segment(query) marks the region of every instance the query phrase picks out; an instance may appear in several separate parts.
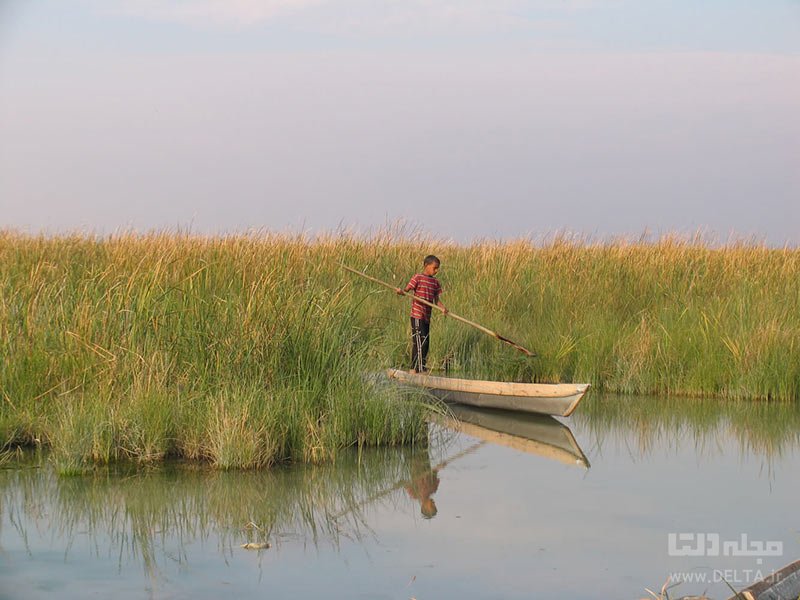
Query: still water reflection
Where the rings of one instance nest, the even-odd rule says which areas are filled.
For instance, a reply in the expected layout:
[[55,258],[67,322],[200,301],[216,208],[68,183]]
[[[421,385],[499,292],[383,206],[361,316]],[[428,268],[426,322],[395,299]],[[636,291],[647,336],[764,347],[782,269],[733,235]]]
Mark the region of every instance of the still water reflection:
[[[0,598],[98,597],[217,598],[222,595],[327,598],[641,598],[671,575],[688,579],[671,591],[671,598],[707,590],[712,598],[731,596],[716,568],[737,588],[800,557],[800,524],[796,509],[800,491],[800,416],[796,407],[652,399],[594,397],[564,423],[549,418],[508,416],[502,413],[454,408],[454,416],[431,425],[431,447],[352,452],[334,465],[227,474],[181,463],[153,469],[115,469],[75,478],[57,478],[42,455],[6,464],[0,477]],[[711,533],[723,540],[781,541],[780,556],[669,556],[669,533]],[[271,544],[261,551],[241,548],[247,542]]]

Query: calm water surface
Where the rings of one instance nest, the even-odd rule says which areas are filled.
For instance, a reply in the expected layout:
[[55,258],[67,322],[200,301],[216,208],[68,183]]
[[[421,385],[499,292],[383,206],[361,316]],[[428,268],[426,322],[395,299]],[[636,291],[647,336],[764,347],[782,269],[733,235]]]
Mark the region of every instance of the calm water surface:
[[[82,477],[58,478],[43,457],[7,463],[0,473],[0,598],[217,598],[221,597],[442,599],[469,598],[644,598],[668,578],[707,578],[705,583],[683,581],[669,592],[673,598],[706,590],[713,599],[731,596],[723,577],[738,589],[800,557],[800,451],[800,416],[796,407],[634,398],[593,398],[567,420],[509,418],[497,413],[459,411],[460,422],[431,425],[431,448],[378,450],[349,455],[332,466],[294,468],[263,473],[219,473],[187,464],[136,470],[117,469]],[[246,542],[270,542],[269,549],[247,550],[239,547]],[[693,534],[673,541],[670,553],[670,534]]]

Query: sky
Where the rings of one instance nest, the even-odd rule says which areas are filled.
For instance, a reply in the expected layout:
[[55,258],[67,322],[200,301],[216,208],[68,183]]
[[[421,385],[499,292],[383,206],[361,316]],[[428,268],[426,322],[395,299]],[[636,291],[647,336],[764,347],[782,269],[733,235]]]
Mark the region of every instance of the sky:
[[39,233],[177,230],[206,234],[265,231],[323,234],[342,230],[368,233],[394,226],[464,243],[487,239],[539,238],[561,232],[597,239],[698,233],[715,240],[750,239],[776,246],[800,244],[800,0],[661,0],[0,0],[0,228]]

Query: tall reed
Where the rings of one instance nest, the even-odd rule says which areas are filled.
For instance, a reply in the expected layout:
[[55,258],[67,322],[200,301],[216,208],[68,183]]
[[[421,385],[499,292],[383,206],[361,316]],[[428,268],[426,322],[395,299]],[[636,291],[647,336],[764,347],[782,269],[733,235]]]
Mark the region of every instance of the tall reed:
[[539,352],[533,360],[460,323],[434,316],[431,364],[449,363],[458,374],[518,381],[585,381],[607,391],[794,401],[800,394],[800,251],[746,244],[712,247],[696,239],[598,243],[557,237],[545,243],[485,242],[467,246],[385,232],[369,238],[342,235],[312,239],[300,236],[252,235],[210,238],[178,234],[44,237],[5,231],[0,236],[0,444],[49,442],[67,471],[122,458],[150,461],[173,455],[208,460],[224,468],[257,467],[290,460],[327,461],[349,445],[400,444],[420,438],[425,414],[417,403],[402,402],[391,388],[375,387],[363,374],[407,362],[407,306],[398,298],[342,271],[341,262],[402,286],[429,252],[441,256],[444,300],[452,310],[500,332]]

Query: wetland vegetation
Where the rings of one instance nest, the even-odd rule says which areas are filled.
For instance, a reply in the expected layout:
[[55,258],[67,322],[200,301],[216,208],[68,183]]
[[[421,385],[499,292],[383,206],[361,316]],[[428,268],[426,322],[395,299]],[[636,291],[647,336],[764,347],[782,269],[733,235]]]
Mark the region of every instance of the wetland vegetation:
[[0,232],[0,446],[47,445],[61,473],[77,472],[90,465],[128,459],[147,462],[173,457],[207,461],[221,468],[256,468],[286,462],[326,462],[348,447],[424,443],[426,408],[422,399],[408,401],[391,388],[372,386],[363,374],[406,362],[407,306],[396,297],[342,271],[343,263],[402,286],[430,251],[440,256],[447,306],[514,339],[539,354],[532,360],[461,324],[436,316],[431,362],[471,377],[519,381],[578,381],[592,383],[596,390],[625,393],[715,397],[730,401],[767,400],[794,403],[800,394],[800,251],[746,244],[712,247],[699,240],[667,238],[656,241],[594,243],[557,237],[540,245],[529,242],[485,242],[467,246],[388,233],[362,239],[346,235],[312,239],[301,236],[258,235],[211,238],[179,234],[52,237]]

